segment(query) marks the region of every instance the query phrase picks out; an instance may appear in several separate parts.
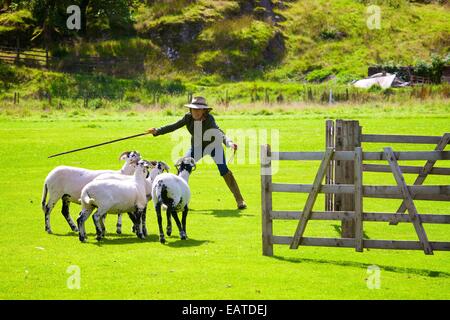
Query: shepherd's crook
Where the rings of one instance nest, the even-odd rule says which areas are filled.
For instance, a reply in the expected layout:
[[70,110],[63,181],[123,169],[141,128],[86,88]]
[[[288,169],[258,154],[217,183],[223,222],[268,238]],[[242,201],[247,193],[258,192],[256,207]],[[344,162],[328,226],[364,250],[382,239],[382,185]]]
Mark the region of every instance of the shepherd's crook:
[[147,132],[146,133],[142,133],[114,140],[101,143],[94,145],[89,146],[68,151],[52,155],[47,158],[52,158],[58,156],[75,152],[83,150],[100,146],[116,142],[120,141],[137,137],[149,134],[151,133]]

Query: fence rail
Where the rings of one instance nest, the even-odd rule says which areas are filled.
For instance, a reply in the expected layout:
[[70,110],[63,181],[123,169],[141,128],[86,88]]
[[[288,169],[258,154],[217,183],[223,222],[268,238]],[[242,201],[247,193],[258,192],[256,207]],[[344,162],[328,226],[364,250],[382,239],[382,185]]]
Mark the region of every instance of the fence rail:
[[[450,151],[406,151],[404,152],[394,152],[394,154],[398,160],[408,160],[406,161],[415,160],[450,160]],[[324,153],[322,152],[272,152],[272,159],[285,160],[322,160]],[[332,160],[336,160],[353,161],[355,153],[354,151],[335,151]],[[387,160],[387,156],[382,152],[363,152],[363,160],[378,161]]]
[[75,71],[80,72],[100,71],[109,74],[129,74],[143,69],[144,62],[144,58],[140,59],[124,57],[110,57],[88,56],[66,57],[55,57],[50,55],[48,49],[29,49],[14,47],[10,47],[0,46],[0,60],[12,64],[22,64],[30,66],[44,68],[52,70],[67,72]]

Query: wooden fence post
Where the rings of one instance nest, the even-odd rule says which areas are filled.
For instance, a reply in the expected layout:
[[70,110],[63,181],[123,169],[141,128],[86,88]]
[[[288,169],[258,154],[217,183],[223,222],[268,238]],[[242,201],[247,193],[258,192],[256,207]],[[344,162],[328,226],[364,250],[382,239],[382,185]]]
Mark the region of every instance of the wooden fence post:
[[46,69],[49,69],[49,53],[48,46],[46,45],[45,49],[46,53],[45,51],[46,55],[46,60],[45,65],[46,63]]
[[354,205],[355,217],[355,248],[357,252],[363,252],[363,189],[363,156],[361,147],[355,147],[354,168],[354,184],[355,190],[354,197],[355,201]]
[[262,212],[262,235],[263,255],[268,256],[273,256],[273,228],[272,219],[270,215],[272,210],[272,180],[271,157],[271,150],[270,145],[262,145],[260,158],[261,164],[261,190]]
[[20,61],[20,41],[18,37],[16,39],[16,60],[15,58],[16,63],[19,63]]
[[[358,121],[350,120],[351,121],[340,120],[336,120],[335,131],[336,132],[335,139],[335,147],[336,151],[354,151],[356,147],[361,147],[361,128]],[[335,162],[335,184],[354,184],[354,161],[344,161],[340,160]],[[354,194],[336,194],[335,196],[334,209],[337,211],[354,211]],[[341,225],[341,234],[342,238],[355,238],[355,224],[353,220],[342,220]]]
[[[326,149],[335,147],[334,136],[334,120],[326,120],[326,143],[325,147]],[[334,183],[334,160],[331,160],[326,172],[325,184],[329,185]],[[326,193],[325,196],[325,211],[334,211],[334,194],[330,194]]]
[[227,109],[229,106],[229,101],[228,88],[225,92],[225,105]]

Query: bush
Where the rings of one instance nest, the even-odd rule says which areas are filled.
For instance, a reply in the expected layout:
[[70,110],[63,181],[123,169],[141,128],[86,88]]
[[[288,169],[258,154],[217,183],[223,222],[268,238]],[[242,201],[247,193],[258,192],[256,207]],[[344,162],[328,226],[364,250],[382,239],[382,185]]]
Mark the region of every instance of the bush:
[[432,63],[428,63],[422,60],[419,60],[414,67],[414,71],[415,75],[430,78],[433,83],[440,84],[444,66],[450,64],[450,53],[446,56],[432,55],[431,62]]
[[318,69],[313,71],[312,71],[304,78],[309,82],[321,82],[323,81],[331,75],[334,73],[331,70],[327,69]]
[[19,10],[19,11],[3,13],[0,16],[0,44],[5,45],[12,46],[16,46],[17,37],[19,39],[22,46],[28,44],[33,32],[35,26],[35,20],[29,10]]
[[367,91],[371,93],[378,93],[383,92],[383,88],[378,84],[374,84],[376,85],[372,85]]

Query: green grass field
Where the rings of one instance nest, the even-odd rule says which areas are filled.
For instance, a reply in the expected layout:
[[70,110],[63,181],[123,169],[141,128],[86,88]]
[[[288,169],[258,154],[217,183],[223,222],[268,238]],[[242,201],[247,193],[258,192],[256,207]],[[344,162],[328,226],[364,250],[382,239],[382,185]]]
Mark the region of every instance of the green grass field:
[[[89,237],[87,243],[80,243],[77,234],[73,233],[60,213],[61,203],[52,211],[51,222],[54,234],[50,235],[44,231],[44,218],[40,204],[43,181],[51,169],[61,164],[91,168],[119,168],[122,164],[116,159],[122,151],[134,149],[140,151],[144,158],[163,160],[172,164],[172,152],[180,143],[169,136],[139,138],[47,160],[51,154],[140,132],[149,127],[171,122],[178,118],[155,113],[135,114],[116,113],[105,115],[98,113],[84,115],[17,118],[3,116],[0,120],[0,145],[2,164],[0,168],[0,299],[450,299],[450,252],[438,252],[428,257],[420,251],[367,250],[358,254],[354,249],[306,247],[291,251],[288,246],[274,246],[275,257],[262,257],[259,163],[230,164],[249,207],[243,211],[235,210],[234,200],[213,164],[201,163],[190,179],[192,193],[191,210],[187,219],[188,241],[181,241],[176,230],[164,246],[158,242],[156,216],[151,203],[147,220],[149,236],[144,242],[131,233],[131,222],[124,216],[123,235],[115,235],[116,216],[107,217],[107,235],[104,241],[96,242],[92,218],[85,222]],[[325,114],[293,112],[282,115],[219,115],[215,118],[223,129],[260,129],[279,130],[281,151],[323,151]],[[367,113],[344,114],[346,118],[359,120],[366,133],[387,133],[429,135],[440,135],[450,131],[450,115],[446,104],[440,112],[425,114],[403,110],[401,114],[390,112],[377,114],[377,110]],[[278,182],[312,183],[319,162],[289,162],[280,164],[280,172],[272,178]],[[371,239],[395,239],[416,240],[414,228],[409,224],[365,223],[365,235]],[[274,208],[280,210],[302,210],[307,195],[289,194],[275,194]],[[339,223],[313,221],[308,224],[305,236],[323,236],[338,237]],[[365,199],[364,210],[394,212],[400,201]],[[425,228],[431,240],[450,241],[449,226],[426,224]],[[416,202],[419,212],[450,213],[449,202]],[[377,265],[381,270],[380,289],[369,289],[366,282],[370,265]],[[274,221],[274,234],[292,236],[296,226],[296,221]],[[68,289],[67,282],[71,265],[79,266],[81,274],[81,289]],[[365,183],[380,184],[395,184],[390,174],[366,174]],[[433,146],[393,146],[395,150],[432,150]],[[449,184],[448,177],[430,177],[427,184]],[[71,217],[77,219],[80,206],[71,204]],[[381,145],[367,144],[364,150],[381,150]],[[323,197],[319,197],[315,209],[323,209]],[[412,183],[414,176],[408,175],[407,182]],[[329,112],[328,117],[340,116]]]

